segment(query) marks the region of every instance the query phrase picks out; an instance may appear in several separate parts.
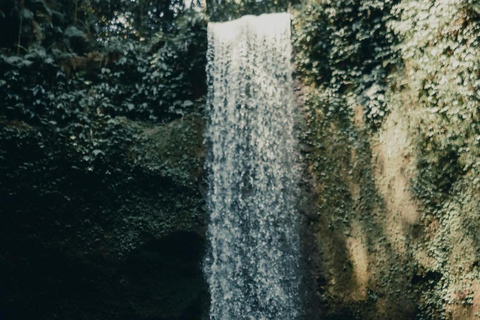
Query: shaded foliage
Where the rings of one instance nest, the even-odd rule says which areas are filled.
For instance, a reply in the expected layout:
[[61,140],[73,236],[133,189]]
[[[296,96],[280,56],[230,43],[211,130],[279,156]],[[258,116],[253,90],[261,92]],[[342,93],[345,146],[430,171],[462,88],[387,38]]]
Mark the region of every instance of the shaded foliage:
[[[389,170],[411,166],[408,170],[394,175],[396,183],[409,176],[404,190],[410,193],[417,207],[408,214],[418,214],[418,221],[412,222],[405,245],[406,253],[396,256],[404,258],[394,269],[381,269],[389,276],[371,277],[368,285],[376,297],[381,295],[376,290],[392,295],[406,283],[397,279],[413,274],[412,287],[398,290],[403,294],[387,299],[388,303],[404,297],[415,301],[414,316],[419,319],[449,319],[460,310],[470,312],[475,291],[463,283],[463,279],[477,278],[478,272],[478,203],[475,199],[479,189],[479,81],[479,6],[475,0],[434,1],[430,0],[410,1],[327,1],[311,1],[300,9],[294,23],[297,70],[304,85],[302,89],[306,122],[303,138],[307,162],[319,195],[318,207],[327,207],[326,216],[332,219],[333,231],[337,217],[346,217],[341,222],[349,225],[348,209],[356,206],[342,204],[343,198],[356,193],[355,188],[341,188],[342,169],[345,177],[354,176],[357,183],[356,171],[365,166],[366,170],[361,176],[366,178],[368,170],[374,169],[375,184],[379,190]],[[394,144],[403,139],[406,143],[401,152],[403,164],[385,162],[384,158],[390,158]],[[376,199],[363,191],[373,184],[367,181],[360,183],[361,195],[356,200],[362,213],[369,211],[363,206],[363,202]],[[362,150],[357,147],[365,142],[381,149],[366,152],[378,158],[372,162],[363,160]],[[329,296],[329,291],[325,290],[324,297],[330,307],[343,298]],[[396,214],[396,209],[380,208],[380,219]],[[395,189],[388,181],[388,191],[382,194],[387,204]],[[380,290],[374,288],[374,281],[385,281]],[[379,228],[370,228],[365,232],[371,237]],[[448,294],[466,288],[463,296]],[[389,136],[401,133],[406,136],[390,140]],[[358,308],[348,303],[354,310],[366,311],[364,306]],[[428,262],[419,257],[424,249]],[[336,277],[330,288],[334,289],[339,281]],[[367,270],[374,275],[372,263]],[[395,246],[388,242],[387,251]],[[375,265],[382,265],[383,261],[375,261]],[[378,214],[372,211],[373,221]],[[388,318],[377,314],[374,318]]]
[[[145,10],[139,13],[131,1],[115,2],[119,7],[106,1],[21,1],[1,1],[0,22],[7,32],[2,32],[0,63],[0,122],[3,128],[0,134],[0,170],[4,177],[0,183],[0,190],[4,197],[18,197],[18,192],[25,192],[34,186],[44,193],[61,188],[60,182],[73,177],[78,170],[86,174],[124,171],[124,179],[132,169],[128,163],[126,151],[135,147],[139,130],[128,124],[130,120],[158,123],[170,121],[196,109],[201,103],[205,91],[204,66],[206,43],[206,17],[192,10],[185,10],[175,2],[167,5],[155,1],[145,2]],[[162,15],[164,23],[157,25],[153,22],[123,21],[120,28],[112,17],[120,11],[133,17],[144,14],[151,19]],[[17,36],[18,43],[8,37],[13,34]],[[33,183],[26,176],[42,181]],[[151,30],[151,25],[156,25],[159,29]],[[98,178],[109,180],[111,175]],[[155,11],[161,7],[162,13]]]
[[[245,15],[259,15],[265,13],[284,12],[296,5],[300,4],[302,0],[268,0],[264,1],[250,0],[241,1],[229,0],[226,1],[222,0],[205,0],[203,4],[211,21],[223,21],[235,19]],[[196,1],[197,5],[201,5],[203,1]]]

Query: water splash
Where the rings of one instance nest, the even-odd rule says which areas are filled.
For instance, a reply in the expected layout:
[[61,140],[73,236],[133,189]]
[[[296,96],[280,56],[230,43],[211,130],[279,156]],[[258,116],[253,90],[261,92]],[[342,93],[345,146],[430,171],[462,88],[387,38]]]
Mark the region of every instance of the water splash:
[[207,69],[209,90],[208,98],[209,124],[205,138],[210,145],[211,153],[207,166],[210,172],[209,211],[210,217],[208,229],[209,252],[204,266],[211,293],[210,318],[216,320],[248,319],[253,320],[294,320],[300,318],[300,310],[298,262],[299,258],[298,214],[296,210],[297,183],[299,174],[294,126],[295,106],[293,92],[291,60],[290,15],[284,13],[263,15],[258,17],[248,16],[227,23],[210,23],[208,27],[209,44]]

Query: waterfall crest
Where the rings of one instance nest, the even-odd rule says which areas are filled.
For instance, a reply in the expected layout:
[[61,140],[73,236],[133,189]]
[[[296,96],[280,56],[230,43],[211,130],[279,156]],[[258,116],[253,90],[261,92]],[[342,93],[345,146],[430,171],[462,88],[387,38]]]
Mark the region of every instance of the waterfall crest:
[[299,175],[297,143],[294,135],[295,107],[293,89],[291,59],[290,17],[287,13],[262,15],[258,17],[250,16],[224,23],[210,23],[208,27],[209,42],[207,72],[209,89],[207,106],[210,119],[205,137],[211,151],[207,164],[209,171],[209,223],[207,233],[209,249],[204,267],[211,294],[210,318],[216,320],[248,319],[253,320],[294,320],[300,317],[299,278],[299,256],[298,213],[296,209],[297,183]]

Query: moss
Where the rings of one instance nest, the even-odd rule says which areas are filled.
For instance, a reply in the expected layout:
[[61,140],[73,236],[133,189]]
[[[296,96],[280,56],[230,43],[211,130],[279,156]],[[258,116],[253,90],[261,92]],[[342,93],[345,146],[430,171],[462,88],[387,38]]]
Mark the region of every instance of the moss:
[[[303,95],[305,126],[300,135],[305,148],[306,176],[312,194],[306,215],[311,220],[308,233],[312,234],[308,251],[312,275],[317,281],[316,293],[320,296],[325,319],[347,318],[372,319],[473,319],[478,309],[473,301],[479,296],[478,273],[478,224],[474,218],[478,213],[478,172],[475,164],[478,158],[478,118],[475,114],[480,102],[472,95],[478,85],[478,36],[480,31],[466,2],[426,1],[398,1],[391,7],[381,2],[376,4],[387,11],[373,24],[379,24],[376,41],[370,41],[372,52],[384,52],[384,56],[376,56],[373,60],[382,62],[383,70],[372,66],[371,61],[356,60],[366,52],[357,55],[350,47],[361,43],[356,37],[369,38],[363,33],[373,30],[367,16],[352,17],[347,13],[369,7],[370,1],[352,2],[336,5],[327,1],[311,1],[296,14],[294,25],[294,46]],[[331,60],[331,53],[343,51],[346,59]],[[343,12],[350,26],[337,19],[327,20]],[[368,70],[378,70],[377,77],[369,78]],[[338,75],[334,81],[324,75]],[[379,103],[367,101],[370,96]],[[316,23],[320,28],[311,27]]]
[[[204,199],[200,191],[203,180],[203,119],[197,116],[189,115],[168,124],[154,125],[124,120],[120,121],[122,128],[134,133],[135,139],[124,147],[123,152],[114,157],[106,155],[102,163],[97,162],[92,171],[75,168],[59,173],[70,179],[63,182],[48,178],[51,171],[39,173],[34,179],[40,183],[36,189],[32,180],[24,182],[30,184],[15,197],[6,198],[11,213],[17,212],[16,216],[3,216],[0,235],[2,252],[0,259],[3,295],[0,307],[6,319],[51,319],[58,317],[65,319],[200,319],[207,309],[208,294],[201,270],[201,262],[204,252]],[[21,144],[17,144],[17,156],[24,160],[31,155],[22,151],[33,144],[28,142],[37,137],[37,131],[33,128],[24,131]],[[61,159],[43,157],[44,150],[38,150],[33,156],[37,161],[44,161],[47,167],[62,167]],[[31,192],[27,205],[21,202],[27,191]]]

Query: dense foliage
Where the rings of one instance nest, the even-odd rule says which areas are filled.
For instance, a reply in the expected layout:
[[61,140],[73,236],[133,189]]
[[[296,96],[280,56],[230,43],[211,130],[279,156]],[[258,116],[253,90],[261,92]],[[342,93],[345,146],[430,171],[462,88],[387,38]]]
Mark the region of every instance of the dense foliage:
[[395,39],[385,24],[392,19],[391,9],[394,4],[393,0],[379,1],[352,1],[312,1],[302,7],[295,22],[297,24],[295,42],[297,67],[307,84],[315,83],[321,88],[328,104],[327,116],[336,113],[347,115],[353,110],[343,104],[342,99],[351,99],[350,104],[357,103],[365,106],[365,116],[373,128],[378,127],[386,113],[385,99],[386,83],[386,78],[390,70],[396,66],[396,59],[392,46],[395,42]]
[[[478,116],[480,84],[480,8],[476,0],[308,0],[225,1],[221,0],[143,0],[127,1],[99,0],[0,0],[0,270],[12,273],[11,294],[0,300],[0,318],[5,303],[17,311],[30,310],[26,318],[75,318],[76,297],[53,306],[44,303],[32,308],[25,292],[53,301],[63,297],[58,288],[72,281],[52,276],[37,282],[26,276],[42,260],[45,248],[58,248],[82,261],[81,270],[107,265],[105,273],[111,275],[110,262],[125,259],[127,254],[157,234],[200,228],[203,222],[203,157],[202,135],[204,119],[206,28],[208,21],[224,21],[244,15],[288,10],[293,13],[294,59],[305,121],[300,133],[308,169],[317,197],[310,216],[325,238],[334,244],[324,250],[322,260],[331,250],[335,263],[319,273],[315,289],[322,297],[324,317],[379,318],[378,304],[385,309],[381,319],[406,314],[408,319],[450,319],[449,308],[455,305],[472,306],[475,294],[469,287],[480,275],[478,243],[478,198],[480,182],[480,120]],[[407,126],[403,162],[413,164],[415,175],[397,174],[396,180],[411,179],[405,189],[412,192],[422,213],[420,221],[410,227],[405,252],[400,253],[384,233],[388,200],[379,191],[378,152],[389,129],[398,129],[401,125]],[[361,226],[368,240],[368,254],[377,259],[368,265],[372,277],[363,300],[348,301],[349,286],[356,282],[346,248],[355,226]],[[119,319],[118,314],[145,319],[156,318],[163,296],[145,308],[141,294],[133,305],[142,316],[127,310],[109,312],[129,299],[111,295],[116,307],[107,306],[91,312],[84,307],[87,319]],[[98,286],[109,295],[132,279],[119,272],[113,291],[107,282]],[[201,279],[195,277],[195,294],[202,295]],[[173,317],[180,318],[180,309],[168,306]],[[42,253],[30,260],[29,256],[36,248]],[[87,287],[93,276],[88,274],[82,283]],[[2,280],[0,272],[0,294],[4,293]],[[424,253],[427,262],[416,257]],[[154,256],[148,248],[147,260]],[[343,291],[335,296],[335,286]],[[178,294],[180,303],[188,300]]]
[[102,180],[112,180],[111,174],[122,180],[127,179],[132,169],[128,159],[128,150],[135,147],[139,131],[128,121],[136,120],[154,123],[169,121],[195,109],[195,104],[200,104],[205,88],[204,82],[205,36],[206,22],[205,17],[174,2],[144,1],[138,6],[129,1],[121,2],[79,1],[74,2],[14,1],[2,1],[0,7],[2,31],[0,65],[0,99],[1,103],[0,122],[4,129],[0,133],[0,165],[3,177],[0,186],[1,193],[7,197],[6,203],[13,203],[8,199],[30,194],[56,192],[74,176],[79,174],[96,175]]
[[[394,301],[404,309],[407,318],[428,319],[468,319],[469,306],[474,305],[473,279],[478,279],[478,227],[478,201],[472,200],[478,197],[480,176],[478,170],[479,142],[479,47],[480,31],[478,22],[480,9],[476,1],[464,0],[429,1],[311,1],[300,10],[295,21],[295,43],[297,68],[305,86],[303,90],[306,115],[306,126],[303,137],[306,147],[306,157],[318,196],[320,224],[328,224],[328,228],[319,227],[327,236],[319,238],[344,243],[359,225],[367,234],[368,257],[376,261],[368,266],[368,273],[382,274],[368,283],[365,305],[376,305],[378,297],[386,297],[387,303]],[[402,206],[409,206],[403,192],[411,192],[415,201],[406,214],[419,214],[419,220],[412,223],[405,239],[401,236],[403,225],[395,231],[397,235],[385,242],[393,217],[403,210],[392,210],[389,206],[400,193]],[[353,277],[346,272],[344,276],[328,276],[325,282],[332,281],[345,292],[356,286]],[[332,302],[342,300],[332,292],[330,283],[323,293],[324,301],[331,301],[323,308],[328,312]],[[325,269],[338,268],[347,261],[342,250],[334,251],[332,261],[341,265],[326,265]],[[359,318],[370,318],[367,307],[352,308]],[[381,318],[397,318],[399,313],[389,308]],[[406,177],[410,180],[399,190],[395,189]],[[412,278],[412,283],[397,280]],[[335,212],[323,217],[322,212]],[[363,236],[356,234],[356,241]]]
[[[429,270],[442,276],[432,283],[434,290],[422,293],[422,299],[428,302],[421,306],[423,319],[447,319],[452,316],[452,306],[459,303],[468,306],[473,305],[473,293],[462,280],[478,278],[480,271],[477,266],[465,267],[466,261],[477,261],[479,257],[478,247],[472,243],[478,244],[478,202],[474,200],[480,189],[479,145],[480,137],[480,95],[480,27],[479,23],[480,9],[477,1],[459,0],[455,1],[405,1],[395,7],[393,12],[398,19],[391,22],[391,28],[402,42],[399,46],[400,54],[405,66],[403,77],[398,77],[396,83],[397,91],[391,94],[394,106],[402,100],[407,101],[411,108],[408,117],[414,129],[412,135],[417,144],[416,154],[418,174],[413,184],[413,190],[425,206],[424,219],[427,225],[439,224],[436,234],[426,246],[434,262]],[[464,297],[454,296],[450,292],[466,287]],[[462,250],[462,259],[454,258],[459,246]],[[456,230],[462,235],[459,241]],[[407,100],[404,91],[409,93]],[[460,269],[461,277],[457,276]]]
[[101,1],[96,0],[0,0],[0,319],[151,319],[156,318],[197,319],[205,309],[206,294],[200,267],[203,252],[202,229],[204,219],[203,178],[203,109],[206,86],[205,76],[206,26],[210,16],[217,19],[286,8],[288,2],[214,2],[185,4],[177,0]]
[[[0,169],[6,176],[0,184],[0,191],[13,197],[35,185],[23,177],[33,175],[42,181],[42,187],[37,186],[38,192],[47,192],[46,183],[55,188],[57,181],[74,174],[70,170],[91,174],[119,173],[122,179],[129,177],[131,168],[127,160],[139,137],[138,128],[129,124],[134,121],[156,124],[164,123],[202,109],[206,87],[205,79],[206,25],[210,15],[214,19],[232,18],[247,13],[283,10],[290,4],[286,1],[206,2],[203,9],[198,6],[203,3],[191,2],[187,8],[183,1],[172,0],[110,1],[83,0],[61,1],[28,0],[24,1],[2,0],[0,4],[0,99],[2,106],[0,122],[5,129],[0,132]],[[55,177],[41,175],[59,167],[67,170]]]

